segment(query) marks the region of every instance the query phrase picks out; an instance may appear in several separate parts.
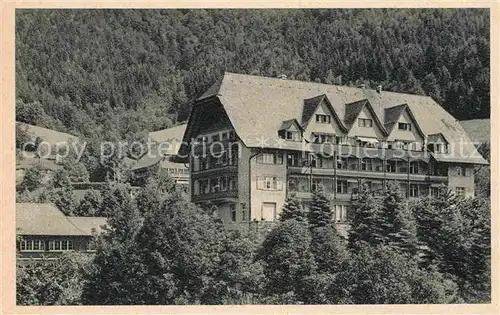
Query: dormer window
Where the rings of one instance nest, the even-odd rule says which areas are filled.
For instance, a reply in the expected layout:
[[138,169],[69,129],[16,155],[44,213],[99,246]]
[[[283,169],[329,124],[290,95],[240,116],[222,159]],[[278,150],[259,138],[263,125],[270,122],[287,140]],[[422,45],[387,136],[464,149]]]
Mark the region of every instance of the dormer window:
[[302,136],[302,131],[303,131],[301,127],[295,119],[290,119],[292,120],[283,121],[281,126],[278,131],[278,134],[280,138],[287,140],[296,141],[300,141]]
[[400,123],[402,122],[398,123],[398,129],[401,130],[407,131],[411,131],[411,124],[409,123]]
[[330,115],[316,114],[316,122],[319,123],[323,123],[330,124],[331,122],[331,117]]
[[285,139],[290,140],[296,140],[298,132],[297,134],[297,132],[287,131],[285,133]]

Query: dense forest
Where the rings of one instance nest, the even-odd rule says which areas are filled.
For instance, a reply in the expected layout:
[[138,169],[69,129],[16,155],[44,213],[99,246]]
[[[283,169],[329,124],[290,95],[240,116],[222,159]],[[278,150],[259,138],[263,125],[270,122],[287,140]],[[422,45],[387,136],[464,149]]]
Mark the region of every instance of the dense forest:
[[142,138],[145,132],[166,127],[186,119],[194,100],[225,71],[272,76],[284,74],[293,79],[348,85],[366,84],[372,88],[380,84],[387,90],[430,95],[458,119],[487,118],[490,112],[489,65],[489,11],[485,9],[381,9],[295,10],[18,10],[16,16],[16,120],[72,133],[92,139],[109,140]]

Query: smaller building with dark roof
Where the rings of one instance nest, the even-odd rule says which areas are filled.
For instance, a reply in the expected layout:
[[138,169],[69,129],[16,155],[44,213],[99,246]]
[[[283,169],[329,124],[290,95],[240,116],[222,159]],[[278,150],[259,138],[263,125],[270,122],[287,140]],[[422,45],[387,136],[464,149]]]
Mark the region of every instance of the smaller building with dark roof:
[[50,203],[16,203],[16,224],[17,248],[21,259],[32,258],[43,258],[41,257],[53,258],[67,251],[93,252],[94,237],[100,234],[107,223],[105,217],[77,217],[67,216],[54,205]]

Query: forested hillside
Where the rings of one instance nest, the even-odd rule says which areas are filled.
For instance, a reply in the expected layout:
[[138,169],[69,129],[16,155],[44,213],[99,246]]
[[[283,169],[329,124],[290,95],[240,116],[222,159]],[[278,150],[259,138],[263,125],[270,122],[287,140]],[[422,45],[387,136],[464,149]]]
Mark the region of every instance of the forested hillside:
[[348,85],[364,83],[373,88],[380,84],[387,90],[430,95],[458,119],[489,118],[489,11],[481,9],[358,9],[352,10],[18,10],[16,16],[16,66],[17,120],[97,139],[130,139],[144,136],[144,132],[168,126],[187,117],[193,100],[209,86],[224,71],[271,76],[285,74],[290,78]]

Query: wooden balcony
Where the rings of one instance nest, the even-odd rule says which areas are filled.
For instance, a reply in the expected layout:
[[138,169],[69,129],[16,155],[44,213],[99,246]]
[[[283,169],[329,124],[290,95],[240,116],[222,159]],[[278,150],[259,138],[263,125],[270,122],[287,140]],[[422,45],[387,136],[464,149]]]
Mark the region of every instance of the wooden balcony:
[[210,201],[214,202],[233,201],[237,198],[238,198],[238,191],[236,190],[227,190],[225,191],[211,192],[206,194],[194,195],[191,196],[191,201],[194,202],[199,202]]
[[227,165],[225,166],[217,167],[206,170],[194,171],[193,170],[191,174],[193,180],[194,179],[209,177],[213,175],[232,174],[236,174],[237,172],[238,166],[236,165]]
[[[339,177],[364,178],[369,179],[403,180],[408,180],[408,173],[404,172],[393,172],[373,171],[369,171],[354,169],[340,169],[326,168],[297,167],[296,167],[289,167],[287,173],[297,175],[330,176],[334,176],[335,174]],[[445,182],[448,180],[447,176],[431,176],[427,174],[409,174],[410,181],[422,181]]]

